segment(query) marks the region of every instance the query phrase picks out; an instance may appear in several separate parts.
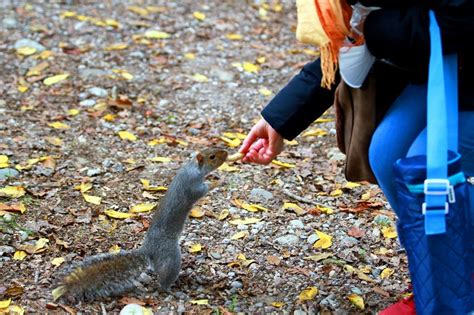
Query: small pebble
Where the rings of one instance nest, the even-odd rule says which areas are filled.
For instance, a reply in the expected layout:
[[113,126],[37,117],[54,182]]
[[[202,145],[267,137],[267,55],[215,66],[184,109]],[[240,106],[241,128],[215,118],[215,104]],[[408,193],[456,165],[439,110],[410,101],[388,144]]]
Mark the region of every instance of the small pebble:
[[313,233],[314,234],[312,234],[307,238],[307,242],[310,244],[314,244],[319,238],[318,235],[317,235]]
[[95,105],[96,103],[96,101],[91,99],[86,99],[79,102],[79,105],[87,107],[91,107]]
[[90,94],[101,98],[104,98],[108,96],[108,94],[107,90],[104,89],[99,87],[93,87],[88,90],[88,91]]
[[289,226],[296,229],[303,229],[304,227],[304,223],[300,220],[291,220]]

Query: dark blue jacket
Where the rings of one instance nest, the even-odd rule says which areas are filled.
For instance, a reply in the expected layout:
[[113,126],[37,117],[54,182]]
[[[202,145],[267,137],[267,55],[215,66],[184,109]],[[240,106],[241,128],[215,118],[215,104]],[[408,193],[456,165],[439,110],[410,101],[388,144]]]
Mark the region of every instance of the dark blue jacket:
[[[461,109],[474,110],[474,88],[471,83],[474,76],[474,0],[463,1],[459,0],[406,1],[368,0],[359,2],[367,6],[379,6],[383,9],[372,12],[367,18],[364,25],[364,35],[368,49],[378,60],[371,71],[377,77],[377,106],[388,107],[408,83],[426,83],[429,55],[429,22],[428,13],[429,9],[435,10],[442,34],[444,52],[449,54],[455,52],[459,54],[459,99]],[[329,90],[320,87],[322,75],[319,59],[304,66],[300,73],[293,78],[271,101],[262,111],[262,115],[266,121],[286,139],[292,140],[332,105],[336,84]],[[357,1],[347,1],[352,4]]]

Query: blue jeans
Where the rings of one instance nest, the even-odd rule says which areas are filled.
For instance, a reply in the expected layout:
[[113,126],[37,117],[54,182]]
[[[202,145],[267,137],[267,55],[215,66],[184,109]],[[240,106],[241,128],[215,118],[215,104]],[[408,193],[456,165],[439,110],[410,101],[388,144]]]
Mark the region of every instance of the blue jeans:
[[[371,167],[380,186],[386,197],[393,209],[397,210],[396,192],[393,181],[394,180],[393,167],[395,161],[406,156],[411,156],[419,154],[426,154],[426,86],[418,86],[412,85],[407,87],[390,108],[375,131],[373,135],[369,151],[369,159]],[[459,151],[462,156],[462,168],[466,175],[470,176],[474,176],[474,111],[465,111],[459,113]]]

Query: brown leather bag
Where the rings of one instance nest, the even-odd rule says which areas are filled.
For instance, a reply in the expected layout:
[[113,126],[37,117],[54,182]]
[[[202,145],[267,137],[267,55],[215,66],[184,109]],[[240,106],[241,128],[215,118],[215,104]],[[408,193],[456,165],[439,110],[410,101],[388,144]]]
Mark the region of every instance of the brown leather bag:
[[337,143],[340,150],[346,155],[345,174],[348,181],[367,181],[373,183],[378,183],[370,167],[368,155],[370,142],[377,125],[376,90],[376,86],[375,77],[369,75],[364,85],[360,88],[350,88],[342,79],[337,88],[335,94],[334,104],[336,111],[336,119]]

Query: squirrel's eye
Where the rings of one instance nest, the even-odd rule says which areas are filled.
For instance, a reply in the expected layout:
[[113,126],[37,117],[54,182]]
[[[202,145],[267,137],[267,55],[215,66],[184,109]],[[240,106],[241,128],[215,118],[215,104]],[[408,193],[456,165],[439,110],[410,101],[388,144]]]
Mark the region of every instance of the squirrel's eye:
[[215,158],[215,155],[211,155],[209,158],[212,160],[216,159]]

